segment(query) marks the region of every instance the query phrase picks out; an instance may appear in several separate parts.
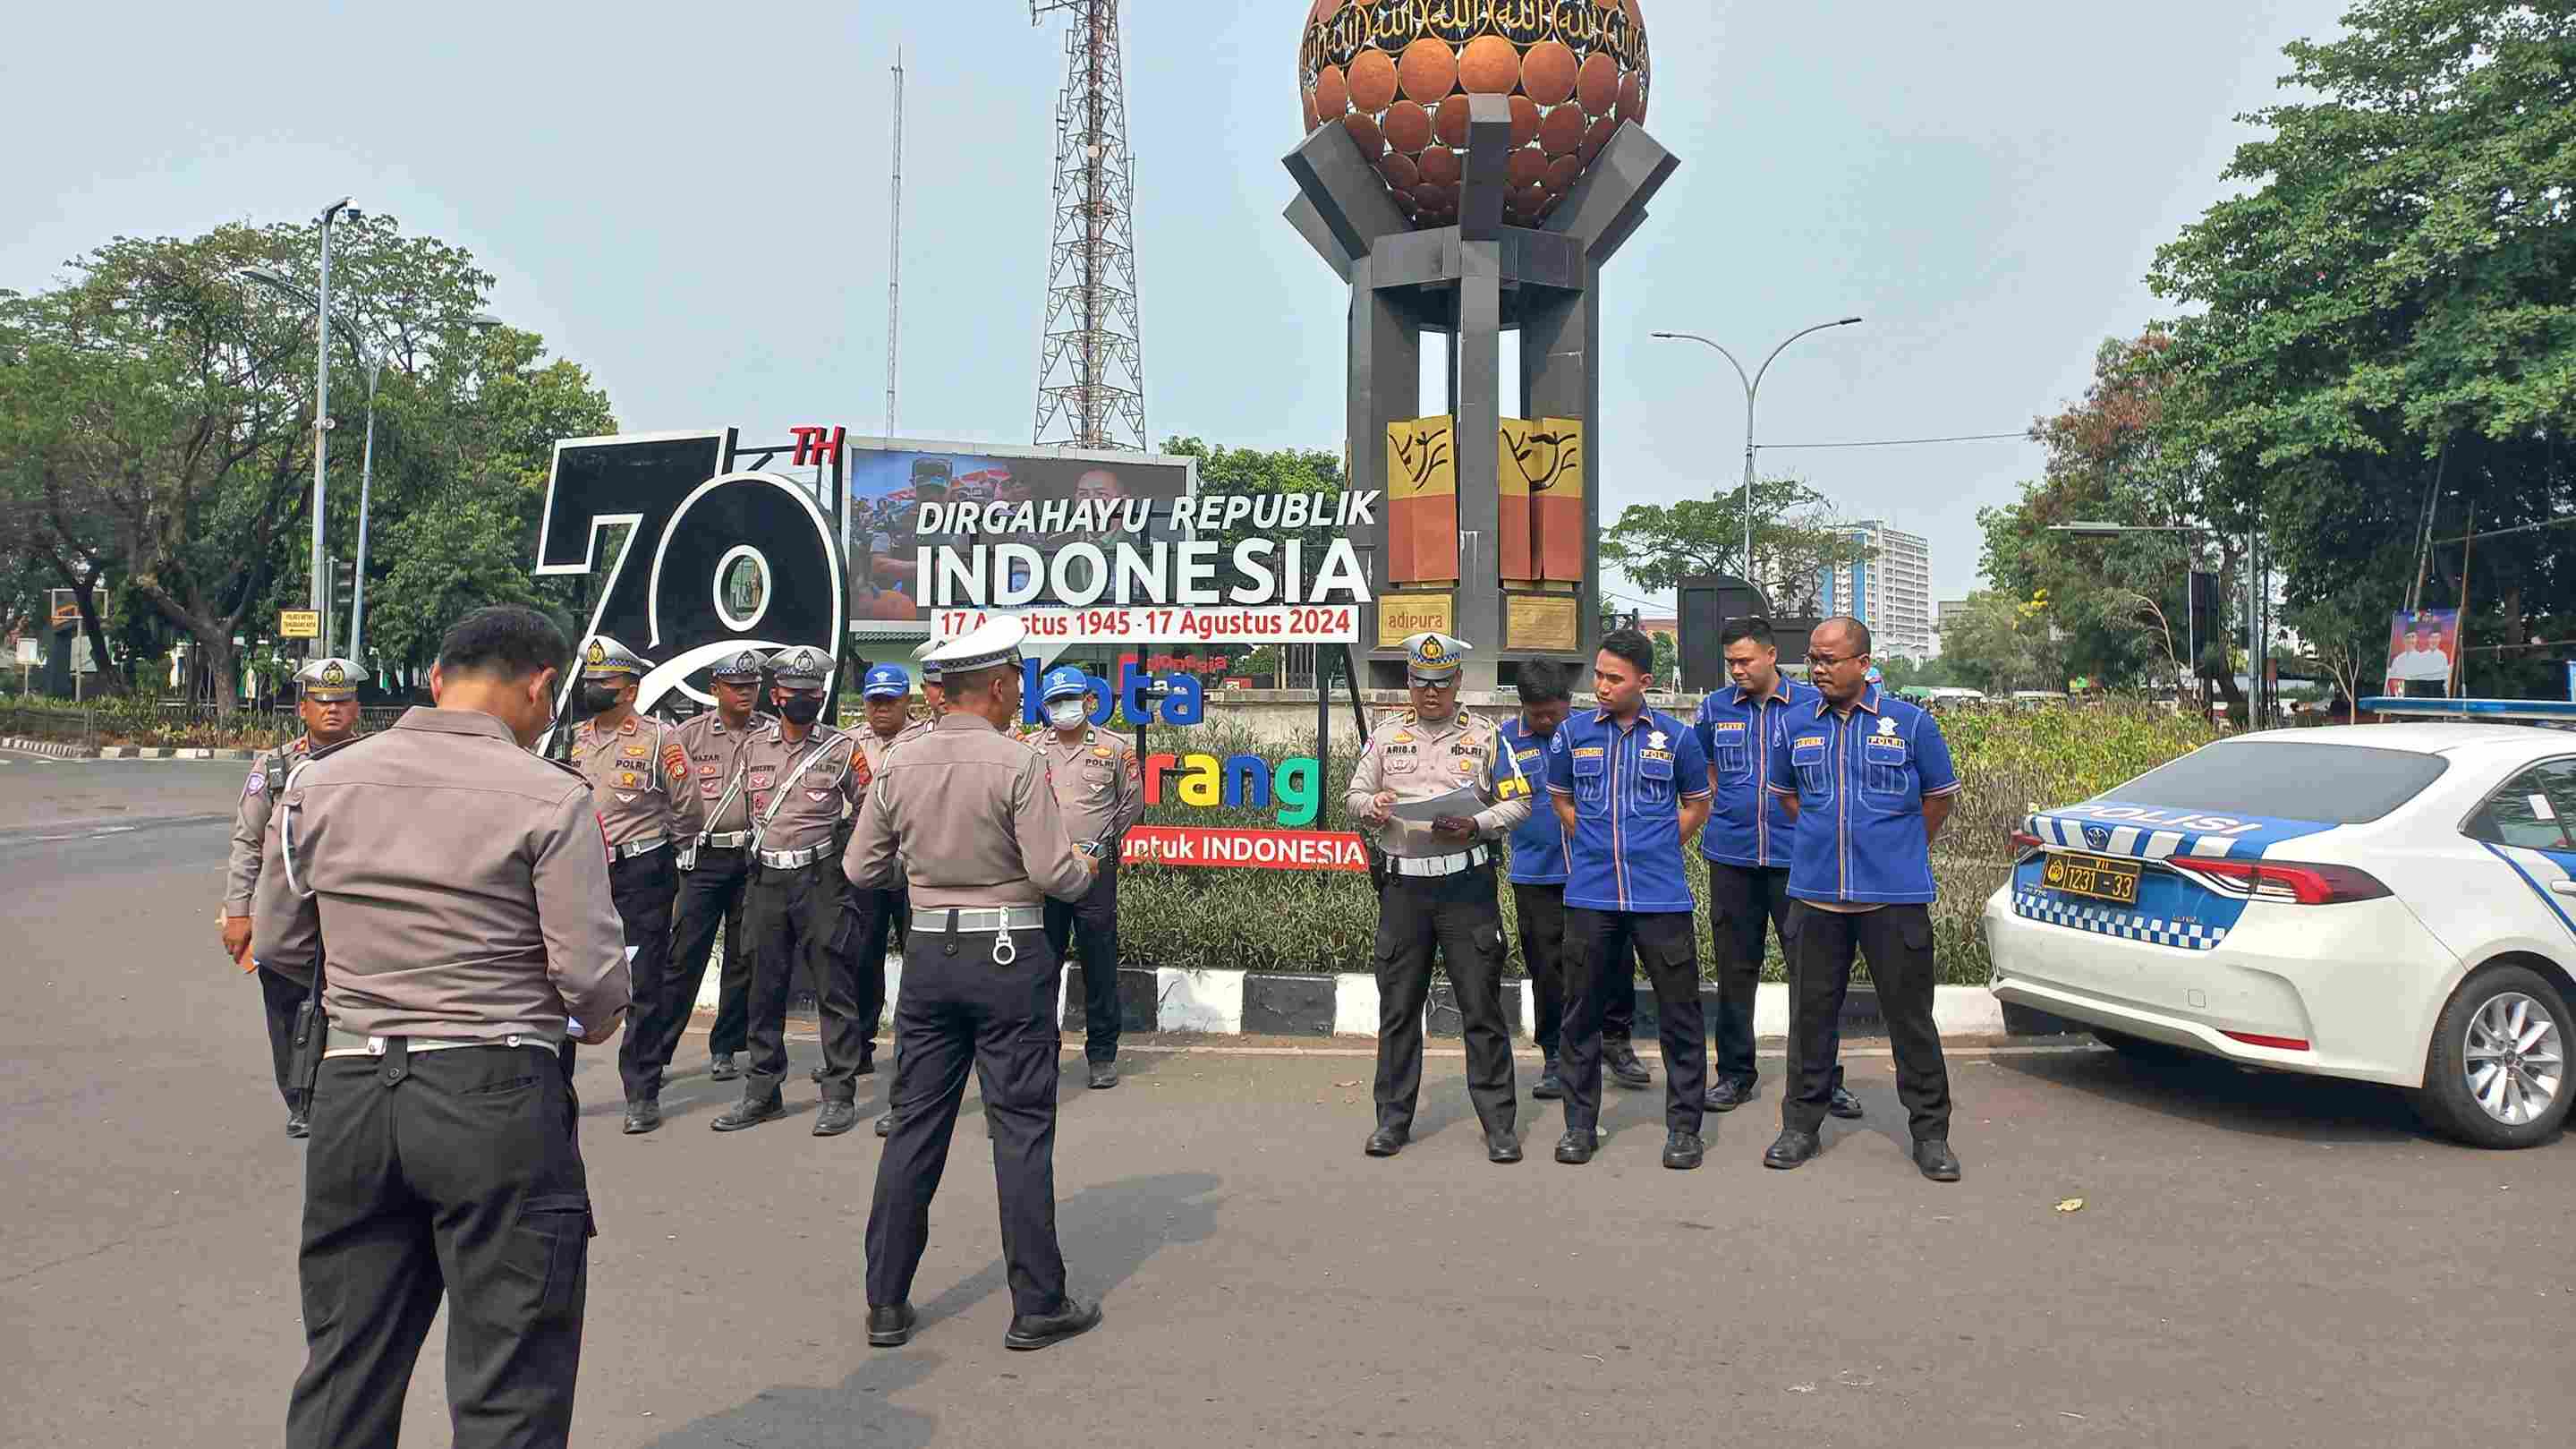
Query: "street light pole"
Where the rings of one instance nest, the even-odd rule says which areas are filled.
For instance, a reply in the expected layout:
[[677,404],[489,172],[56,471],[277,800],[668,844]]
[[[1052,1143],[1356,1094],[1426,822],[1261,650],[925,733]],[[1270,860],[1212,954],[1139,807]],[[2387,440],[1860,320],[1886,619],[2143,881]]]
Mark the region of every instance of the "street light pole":
[[345,196],[325,209],[320,218],[321,236],[315,422],[315,452],[310,559],[310,605],[320,616],[320,650],[325,657],[331,653],[332,620],[329,606],[325,532],[328,435],[331,427],[328,408],[330,334],[329,296],[332,228],[339,214],[349,207],[351,198]]
[[348,657],[365,667],[363,647],[363,618],[365,583],[367,572],[375,398],[384,357],[381,352],[371,348],[364,356],[368,382],[365,435],[362,457],[360,513],[353,581],[353,601]]
[[1772,362],[1794,341],[1817,331],[1857,324],[1864,319],[1854,316],[1811,326],[1791,335],[1772,350],[1759,369],[1748,375],[1739,360],[1722,344],[1696,333],[1656,332],[1651,335],[1662,340],[1695,340],[1719,352],[1735,369],[1745,390],[1746,413],[1743,484],[1745,583],[1758,590],[1753,550],[1754,492],[1757,448],[1754,431],[1755,404],[1759,386]]

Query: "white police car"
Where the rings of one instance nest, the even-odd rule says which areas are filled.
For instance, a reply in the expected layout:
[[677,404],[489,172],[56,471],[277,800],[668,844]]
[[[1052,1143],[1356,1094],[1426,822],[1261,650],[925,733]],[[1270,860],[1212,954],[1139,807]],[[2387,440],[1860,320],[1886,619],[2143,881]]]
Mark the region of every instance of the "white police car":
[[2514,721],[2576,722],[2576,703],[2366,699],[2362,708],[2409,722],[2253,733],[2215,742],[2094,799],[2027,817],[2012,880],[1986,903],[1984,922],[1997,998],[2086,1024],[2111,1046],[2138,1055],[2184,1048],[2259,1067],[2391,1084],[2411,1089],[2420,1114],[2439,1131],[2491,1148],[2535,1145],[2558,1131],[2576,1094],[2566,1076],[2576,969],[2576,734]]

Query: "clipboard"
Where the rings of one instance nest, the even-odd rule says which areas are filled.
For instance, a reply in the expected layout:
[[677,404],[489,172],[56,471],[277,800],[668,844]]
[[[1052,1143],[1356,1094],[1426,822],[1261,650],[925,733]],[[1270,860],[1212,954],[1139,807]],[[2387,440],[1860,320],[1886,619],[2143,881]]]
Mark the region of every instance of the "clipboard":
[[1427,823],[1445,816],[1471,818],[1488,807],[1474,787],[1459,787],[1430,800],[1401,802],[1389,807],[1387,814],[1394,819]]

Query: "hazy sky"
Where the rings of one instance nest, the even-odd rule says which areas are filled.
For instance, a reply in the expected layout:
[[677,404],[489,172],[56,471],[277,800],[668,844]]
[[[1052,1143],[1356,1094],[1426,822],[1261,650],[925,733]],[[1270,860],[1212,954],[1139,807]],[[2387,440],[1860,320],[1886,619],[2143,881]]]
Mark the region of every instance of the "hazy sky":
[[[104,239],[306,217],[339,195],[471,249],[499,279],[493,309],[593,371],[628,430],[737,426],[761,438],[810,421],[881,430],[886,349],[888,68],[899,44],[910,61],[900,432],[1025,445],[1030,440],[1045,260],[1052,103],[1063,69],[1063,19],[1030,29],[1025,0],[592,6],[452,0],[438,7],[128,1],[22,11],[0,70],[0,127],[14,139],[0,214],[0,287],[34,289]],[[1798,343],[1763,386],[1758,437],[1784,444],[2010,431],[2082,391],[2094,345],[2158,314],[2141,278],[2156,246],[2222,194],[2217,172],[2247,131],[2229,117],[2271,101],[2286,39],[2332,33],[2342,0],[2192,0],[2112,9],[1999,0],[1932,6],[1894,0],[1643,0],[1656,70],[1649,129],[1684,162],[1605,279],[1606,376],[1595,460],[1606,511],[1730,488],[1741,469],[1742,392],[1721,358],[1649,331],[1699,330],[1757,356],[1799,326],[1855,312],[1868,322]],[[1340,447],[1344,289],[1277,215],[1294,191],[1278,160],[1299,138],[1292,63],[1306,0],[1126,0],[1149,427],[1235,445]],[[2009,500],[2040,462],[2036,447],[2012,443],[1769,454],[1863,516],[1930,535],[1936,591],[1952,597],[1975,583],[1977,506]]]

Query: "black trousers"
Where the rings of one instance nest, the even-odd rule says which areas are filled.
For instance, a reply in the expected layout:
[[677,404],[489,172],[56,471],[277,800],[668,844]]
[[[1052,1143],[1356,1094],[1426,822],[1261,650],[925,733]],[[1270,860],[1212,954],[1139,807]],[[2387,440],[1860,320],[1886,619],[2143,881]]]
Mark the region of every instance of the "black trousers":
[[[1563,960],[1565,907],[1563,884],[1512,884],[1524,968],[1531,982],[1535,1018],[1533,1038],[1550,1060],[1559,1056],[1564,1009]],[[1627,979],[1605,988],[1610,993],[1603,1007],[1601,1033],[1605,1040],[1629,1041],[1632,1037],[1635,1002],[1633,990],[1634,952],[1629,951]]]
[[894,1024],[901,1065],[892,1096],[897,1119],[882,1152],[866,1234],[868,1303],[881,1307],[907,1301],[927,1242],[930,1207],[943,1175],[970,1065],[978,1075],[991,1141],[1007,1277],[1016,1314],[1039,1315],[1062,1310],[1066,1275],[1056,1231],[1053,1163],[1060,1036],[1056,1012],[1057,961],[1042,929],[1010,932],[1014,960],[996,965],[996,932],[936,933],[915,922],[908,938]]
[[[1792,902],[1787,892],[1788,868],[1745,867],[1709,861],[1713,952],[1717,965],[1718,1000],[1713,1027],[1715,1051],[1712,1080],[1733,1081],[1749,1089],[1758,1081],[1754,1019],[1764,948],[1765,924],[1777,932],[1787,959],[1788,918]],[[1799,1011],[1793,958],[1790,993],[1790,1039],[1796,1040]],[[1843,1070],[1838,1061],[1832,1067],[1831,1087],[1843,1086]]]
[[785,1017],[797,964],[804,963],[815,986],[824,1058],[822,1094],[826,1100],[855,1101],[858,1069],[872,1058],[872,1036],[882,1007],[883,966],[874,973],[877,1001],[866,1002],[855,950],[862,916],[835,852],[805,866],[784,871],[756,865],[745,922],[754,946],[746,1089],[752,1094],[774,1093],[786,1075]]
[[293,1032],[297,1013],[309,994],[309,986],[261,966],[254,971],[261,991],[264,1020],[276,1085],[291,1114],[300,1106],[301,1092],[292,1085],[294,1060]]
[[1114,853],[1103,857],[1093,884],[1081,899],[1068,903],[1051,897],[1044,900],[1044,927],[1050,949],[1060,961],[1070,964],[1069,945],[1080,954],[1085,1006],[1087,1060],[1098,1064],[1116,1061],[1122,1021],[1117,979],[1118,943],[1116,912],[1118,860]]
[[1947,1137],[1951,1105],[1945,1058],[1934,1019],[1935,965],[1927,906],[1896,903],[1858,914],[1825,911],[1802,901],[1793,904],[1787,935],[1796,1007],[1792,1028],[1791,1091],[1783,1105],[1783,1126],[1817,1132],[1826,1114],[1838,1054],[1840,1018],[1856,950],[1866,954],[1893,1052],[1899,1098],[1908,1111],[1912,1136],[1916,1141]]
[[1560,1070],[1565,1089],[1565,1129],[1590,1131],[1598,1126],[1602,1071],[1600,1021],[1609,996],[1624,985],[1624,973],[1610,969],[1632,949],[1654,988],[1658,1005],[1658,1033],[1665,1070],[1668,1128],[1696,1132],[1701,1128],[1707,1059],[1693,918],[1689,912],[1622,912],[1568,906],[1566,913],[1566,1008]]
[[[743,918],[752,868],[748,850],[737,848],[701,848],[693,870],[681,873],[674,915],[671,971],[682,997],[694,1007],[720,923],[725,945],[719,980],[719,1006],[709,1039],[710,1054],[725,1055],[746,1050],[752,954]],[[687,1025],[685,1016],[659,1051],[658,1060],[667,1066]]]
[[1516,1124],[1516,1100],[1510,1039],[1500,995],[1504,956],[1495,868],[1490,863],[1445,877],[1430,878],[1388,874],[1381,895],[1373,961],[1381,1008],[1374,1099],[1378,1127],[1409,1131],[1414,1119],[1422,1072],[1424,1019],[1436,949],[1453,988],[1463,1023],[1469,1094],[1485,1132],[1512,1131]]
[[588,1241],[595,1231],[575,1126],[577,1108],[565,1059],[551,1048],[490,1046],[409,1054],[396,1038],[383,1056],[324,1060],[314,1095],[298,1268],[308,1360],[293,1389],[287,1416],[287,1449],[375,1449],[396,1444],[409,1379],[443,1296],[447,1301],[446,1372],[454,1442],[461,1449],[567,1444],[584,1319]]
[[630,959],[631,1002],[618,1057],[622,1086],[629,1100],[658,1096],[668,1053],[655,1050],[673,1019],[682,1030],[694,1008],[694,989],[681,1001],[671,965],[672,910],[680,877],[670,845],[661,849],[610,864],[610,893],[633,953]]

